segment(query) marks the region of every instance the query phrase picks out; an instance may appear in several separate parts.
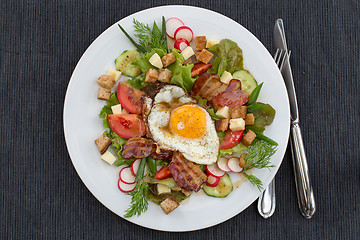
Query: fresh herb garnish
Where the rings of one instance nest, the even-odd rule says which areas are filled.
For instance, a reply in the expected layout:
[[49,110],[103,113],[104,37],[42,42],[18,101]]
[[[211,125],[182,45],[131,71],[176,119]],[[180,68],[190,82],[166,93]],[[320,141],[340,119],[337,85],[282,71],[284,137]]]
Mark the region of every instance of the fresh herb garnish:
[[259,191],[261,191],[263,187],[263,184],[261,180],[255,176],[251,174],[252,175],[245,174],[247,173],[243,172],[243,175],[247,178],[249,182],[257,187]]
[[267,143],[267,142],[261,140],[259,141],[258,141],[247,149],[247,153],[245,157],[244,156],[245,164],[244,171],[254,168],[262,169],[263,168],[270,168],[274,167],[274,165],[270,165],[270,158],[276,151],[276,147]]
[[263,185],[260,179],[253,175],[246,174],[245,171],[255,168],[261,169],[264,168],[268,168],[268,169],[273,167],[275,166],[270,164],[270,159],[272,155],[276,152],[276,146],[270,144],[264,141],[261,140],[248,147],[246,156],[244,158],[245,162],[245,166],[243,172],[242,172],[247,179],[260,190],[262,189]]
[[125,218],[129,218],[135,215],[139,215],[143,212],[147,211],[149,203],[148,202],[148,194],[149,186],[147,182],[145,181],[148,177],[149,173],[147,173],[137,184],[135,188],[132,192],[128,193],[131,197],[132,195],[131,203],[130,207],[126,210],[126,214],[124,216]]

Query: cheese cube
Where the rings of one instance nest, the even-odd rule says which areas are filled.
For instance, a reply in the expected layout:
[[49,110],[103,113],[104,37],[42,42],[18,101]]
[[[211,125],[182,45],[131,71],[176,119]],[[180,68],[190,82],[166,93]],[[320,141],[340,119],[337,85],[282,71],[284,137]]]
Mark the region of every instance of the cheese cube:
[[114,164],[115,160],[116,162],[116,157],[108,150],[103,154],[101,155],[101,159],[105,161],[109,164],[111,165]]
[[149,60],[150,64],[151,64],[156,67],[160,69],[163,67],[163,64],[160,57],[157,53],[156,53],[152,55]]
[[224,71],[220,78],[220,81],[226,84],[230,84],[229,83],[233,77],[234,76],[230,75],[232,74],[226,71]]
[[111,107],[113,114],[121,114],[122,112],[122,108],[121,104],[119,104],[115,105],[111,106]]
[[229,109],[230,111],[229,107],[225,106],[221,108],[216,112],[216,114],[217,116],[228,119],[230,118],[230,113]]
[[114,81],[118,81],[119,80],[121,76],[121,72],[113,69],[109,69],[107,75],[113,76],[112,77],[116,80]]
[[233,131],[245,130],[245,120],[242,118],[238,118],[234,119],[231,119],[230,122],[229,128]]
[[210,47],[219,43],[221,41],[213,39],[208,39],[206,43],[206,48],[210,48]]
[[189,46],[185,48],[181,53],[184,58],[184,60],[186,60],[195,54],[193,50],[190,46]]
[[157,185],[157,191],[158,195],[162,194],[171,193],[171,190],[167,185],[160,183],[158,184]]

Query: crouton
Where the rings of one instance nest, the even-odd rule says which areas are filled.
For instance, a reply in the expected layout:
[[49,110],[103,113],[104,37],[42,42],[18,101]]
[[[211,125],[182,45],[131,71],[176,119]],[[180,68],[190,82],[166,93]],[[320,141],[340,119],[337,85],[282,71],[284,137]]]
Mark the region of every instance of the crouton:
[[175,200],[169,197],[167,198],[160,203],[160,205],[163,210],[166,214],[168,214],[172,211],[179,206],[179,203]]
[[255,118],[253,113],[250,113],[246,115],[245,121],[245,125],[254,125],[255,121]]
[[245,166],[245,160],[244,159],[246,155],[246,153],[242,153],[240,156],[240,164],[239,162],[240,167],[244,168]]
[[256,134],[251,130],[250,130],[243,136],[242,141],[245,146],[249,146],[256,137]]
[[114,77],[110,75],[102,75],[98,78],[97,82],[99,85],[101,87],[106,89],[110,89],[114,86],[116,82]]
[[196,60],[197,58],[200,54],[202,50],[196,50],[194,51],[195,55]]
[[195,40],[196,50],[201,50],[205,48],[206,46],[206,36],[199,36],[195,37]]
[[187,196],[190,196],[192,193],[192,191],[184,190],[186,189],[181,189],[181,192]]
[[100,153],[102,154],[107,150],[111,143],[111,139],[109,138],[104,134],[103,133],[100,137],[95,140],[95,143],[99,149]]
[[158,79],[158,71],[155,69],[151,68],[146,72],[145,77],[145,78],[144,82],[149,83],[155,83]]
[[211,59],[213,55],[212,53],[205,49],[203,49],[197,57],[197,60],[205,63],[208,63]]
[[163,56],[161,60],[162,60],[163,66],[165,68],[176,61],[175,53],[173,52],[169,53],[167,55]]
[[241,118],[245,119],[247,114],[247,107],[245,106],[234,106],[230,108],[230,112],[231,118]]
[[98,93],[98,97],[96,98],[103,100],[109,100],[111,94],[111,90],[109,89],[105,89],[107,88],[100,87]]
[[169,83],[170,83],[171,78],[172,76],[172,72],[168,69],[160,69],[159,72],[158,79],[160,82]]
[[229,123],[229,119],[222,119],[215,121],[215,125],[216,131],[226,131],[228,129]]

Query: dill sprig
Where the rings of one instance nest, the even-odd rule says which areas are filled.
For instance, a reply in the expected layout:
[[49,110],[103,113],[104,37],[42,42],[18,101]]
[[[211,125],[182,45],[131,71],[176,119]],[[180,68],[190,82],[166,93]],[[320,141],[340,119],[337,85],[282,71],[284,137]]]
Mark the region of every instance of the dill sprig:
[[247,149],[247,153],[245,157],[244,156],[245,164],[244,171],[254,168],[262,169],[263,168],[268,168],[268,169],[273,167],[275,166],[270,164],[270,159],[272,155],[276,152],[276,146],[271,145],[266,142],[261,140],[262,141],[258,141],[253,145],[252,145]]
[[257,187],[259,191],[261,191],[263,187],[263,184],[261,180],[255,176],[251,174],[252,175],[249,175],[244,172],[243,171],[243,175],[249,180],[249,182]]
[[149,188],[148,183],[144,180],[148,177],[149,173],[147,173],[137,184],[135,188],[132,192],[128,193],[131,197],[132,195],[131,203],[130,207],[126,210],[126,214],[124,216],[125,218],[129,218],[135,215],[139,215],[143,212],[147,211],[149,203],[148,202],[148,192]]
[[152,30],[149,25],[140,22],[133,18],[133,22],[136,34],[134,34],[139,40],[139,44],[142,46],[147,49],[156,48],[163,49],[166,51],[167,46],[166,39],[164,38],[162,33],[155,22],[154,21],[153,28]]
[[263,184],[261,180],[255,176],[251,174],[251,175],[244,173],[248,170],[254,168],[262,169],[263,168],[269,168],[267,169],[274,167],[274,165],[270,164],[270,159],[272,155],[276,152],[276,146],[270,144],[262,140],[260,140],[255,143],[248,148],[246,156],[244,158],[245,162],[245,166],[243,172],[244,176],[249,180],[249,182],[257,187],[260,192],[263,187]]

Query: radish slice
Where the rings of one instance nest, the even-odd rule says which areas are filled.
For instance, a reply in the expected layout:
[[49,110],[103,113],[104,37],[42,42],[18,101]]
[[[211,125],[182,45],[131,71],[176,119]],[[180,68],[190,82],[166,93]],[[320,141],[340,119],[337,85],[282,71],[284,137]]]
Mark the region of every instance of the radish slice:
[[122,182],[129,184],[131,184],[135,182],[135,176],[133,175],[130,167],[125,167],[120,171],[119,176]]
[[125,183],[122,180],[121,182],[121,178],[119,178],[118,182],[118,186],[119,190],[125,193],[128,193],[134,190],[136,186],[136,183],[129,184]]
[[131,171],[134,176],[136,176],[141,160],[139,159],[135,160],[131,165]]
[[184,26],[184,24],[180,19],[173,17],[174,18],[169,18],[166,22],[166,31],[167,35],[171,38],[174,38],[174,34],[177,29],[182,26]]
[[219,168],[220,169],[225,172],[230,172],[231,170],[228,166],[228,158],[224,157],[221,157],[217,163],[217,164]]
[[225,175],[225,172],[220,169],[215,162],[214,164],[208,165],[206,166],[207,172],[211,175],[215,177],[221,177]]
[[177,39],[174,44],[174,48],[178,49],[178,50],[182,51],[188,46],[190,46],[189,42],[185,39],[183,38],[179,38],[181,39]]
[[241,167],[240,166],[240,159],[235,157],[233,157],[229,159],[227,164],[228,166],[231,170],[231,171],[236,172],[240,172],[244,169]]
[[193,32],[189,27],[185,26],[179,26],[181,27],[177,28],[174,34],[175,39],[177,40],[181,38],[183,38],[187,40],[189,42],[191,42],[193,38]]
[[209,174],[207,174],[207,179],[206,184],[211,187],[215,187],[219,184],[220,180],[220,177],[215,177]]

